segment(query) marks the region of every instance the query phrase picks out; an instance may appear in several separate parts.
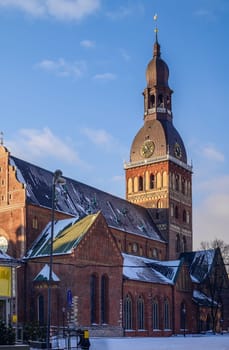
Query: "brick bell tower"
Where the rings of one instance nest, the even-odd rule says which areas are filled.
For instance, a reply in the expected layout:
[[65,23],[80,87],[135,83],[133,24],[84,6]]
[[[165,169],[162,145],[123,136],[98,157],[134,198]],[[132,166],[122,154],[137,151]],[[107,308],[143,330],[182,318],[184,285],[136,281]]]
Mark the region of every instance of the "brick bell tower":
[[130,151],[130,161],[124,165],[126,177],[126,199],[131,202],[149,208],[149,211],[162,234],[168,243],[167,250],[167,259],[177,259],[181,252],[192,250],[192,167],[188,165],[186,152],[183,140],[173,124],[172,103],[172,91],[168,85],[169,71],[167,64],[161,58],[161,53],[156,30],[155,42],[153,48],[153,56],[148,65],[146,71],[146,79],[147,85],[143,92],[144,100],[144,125],[137,133],[133,140]]

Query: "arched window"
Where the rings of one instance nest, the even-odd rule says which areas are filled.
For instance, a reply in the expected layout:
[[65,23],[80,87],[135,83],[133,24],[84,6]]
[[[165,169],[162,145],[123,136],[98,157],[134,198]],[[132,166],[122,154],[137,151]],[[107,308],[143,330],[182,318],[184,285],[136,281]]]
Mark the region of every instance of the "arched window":
[[163,208],[163,202],[159,199],[157,202],[157,208]]
[[158,249],[157,248],[153,248],[152,252],[152,256],[154,259],[158,259]]
[[175,178],[175,190],[178,191],[179,191],[179,175],[176,175]]
[[138,329],[144,329],[144,301],[142,297],[140,296],[137,301],[137,325]]
[[32,228],[34,229],[38,229],[38,220],[36,216],[32,219]]
[[182,302],[180,308],[180,328],[181,330],[185,330],[187,328],[186,325],[186,312],[187,314],[186,306],[184,302]]
[[97,300],[97,296],[98,292],[97,290],[98,280],[96,275],[94,274],[93,273],[90,277],[90,314],[91,324],[96,323],[98,323],[97,313],[97,309],[96,306],[98,305]]
[[101,323],[103,324],[107,324],[108,322],[109,301],[108,288],[108,277],[105,275],[103,275],[101,279]]
[[149,104],[149,108],[151,108],[155,107],[155,95],[150,95]]
[[178,219],[179,217],[179,211],[178,206],[175,206],[175,218]]
[[159,329],[159,307],[157,298],[155,298],[153,299],[152,310],[152,319],[153,329]]
[[187,237],[183,236],[183,251],[186,252],[187,250],[187,243],[186,238]]
[[171,213],[172,218],[174,215],[174,205],[175,204],[171,203],[171,208],[170,206]]
[[155,187],[155,178],[154,174],[150,174],[150,187],[149,185],[150,189],[156,188]]
[[181,247],[180,236],[178,233],[176,236],[176,251],[178,254],[181,250]]
[[161,93],[158,97],[158,107],[164,107],[163,96]]
[[185,180],[186,179],[182,178],[181,187],[182,194],[185,194]]
[[44,324],[44,297],[43,295],[39,295],[38,298],[37,303],[38,301],[38,322],[40,326],[43,326]]
[[138,189],[139,191],[143,191],[143,177],[141,176],[139,176],[138,183]]
[[164,302],[164,329],[169,329],[171,328],[170,319],[170,310],[169,303],[168,299],[165,299]]
[[182,214],[183,218],[183,222],[187,222],[187,215],[186,210],[183,210],[183,216]]
[[132,300],[130,296],[131,295],[127,295],[124,300],[124,328],[127,329],[132,329]]

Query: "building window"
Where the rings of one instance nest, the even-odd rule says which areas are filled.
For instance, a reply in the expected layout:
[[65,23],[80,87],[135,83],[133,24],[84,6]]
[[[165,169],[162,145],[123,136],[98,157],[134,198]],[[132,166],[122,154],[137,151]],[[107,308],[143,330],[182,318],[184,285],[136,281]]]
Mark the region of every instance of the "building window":
[[132,300],[130,296],[128,295],[127,295],[124,300],[124,328],[127,329],[132,329]]
[[187,215],[186,210],[183,210],[183,216],[182,214],[183,218],[183,222],[187,222]]
[[176,175],[175,178],[175,190],[178,191],[179,191],[179,175]]
[[175,218],[178,219],[179,217],[179,211],[178,206],[175,206]]
[[137,325],[138,329],[144,329],[144,301],[142,297],[141,296],[138,298],[137,305]]
[[44,325],[44,299],[43,295],[39,295],[38,298],[38,322],[40,326]]
[[137,243],[133,243],[132,249],[135,254],[138,250],[138,244]]
[[143,177],[141,176],[139,176],[138,183],[138,189],[139,191],[143,191]]
[[158,300],[156,298],[153,300],[152,309],[152,317],[153,329],[159,329],[159,311]]
[[32,228],[34,229],[38,229],[38,220],[36,216],[32,219]]
[[178,254],[181,250],[181,243],[179,234],[177,234],[176,237],[176,251]]
[[164,329],[169,329],[171,328],[170,321],[170,311],[168,299],[165,299],[164,304]]
[[151,174],[150,177],[150,189],[154,189],[155,187],[155,178],[154,174]]
[[96,307],[97,303],[97,276],[94,274],[92,274],[90,278],[90,312],[91,324],[97,323],[97,311]]
[[180,329],[185,330],[186,328],[186,312],[187,312],[185,303],[183,303],[185,302],[181,303],[180,310]]
[[182,188],[181,187],[182,193],[183,194],[185,195],[185,180],[183,177],[182,180],[181,186]]
[[103,275],[101,279],[101,323],[103,324],[108,323],[108,310],[109,306],[108,297],[108,277],[105,275]]
[[175,216],[174,215],[174,205],[175,204],[171,203],[171,209],[170,207],[171,213],[171,217]]
[[158,259],[158,252],[157,248],[153,248],[152,252],[152,256],[154,259]]
[[158,97],[158,107],[164,107],[163,97],[164,96],[160,94]]

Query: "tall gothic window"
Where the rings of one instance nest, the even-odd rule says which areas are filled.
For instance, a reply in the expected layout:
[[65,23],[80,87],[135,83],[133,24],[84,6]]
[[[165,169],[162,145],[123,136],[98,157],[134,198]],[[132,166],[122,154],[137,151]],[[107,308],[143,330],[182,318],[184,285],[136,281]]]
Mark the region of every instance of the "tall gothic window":
[[141,176],[139,176],[138,183],[138,189],[139,191],[143,191],[143,177]]
[[127,295],[124,300],[124,328],[127,329],[132,329],[132,300],[130,296],[131,295]]
[[159,307],[157,298],[156,297],[153,301],[152,308],[152,317],[153,329],[159,329]]
[[176,236],[176,251],[177,253],[181,251],[181,243],[180,236],[178,233]]
[[142,297],[140,296],[137,301],[137,323],[138,329],[144,329],[144,301]]
[[155,178],[154,174],[150,174],[150,187],[149,185],[150,189],[156,188],[155,187]]
[[108,310],[109,306],[108,299],[108,277],[105,275],[103,275],[101,279],[101,323],[103,324],[108,323]]
[[44,324],[44,297],[43,295],[39,295],[38,298],[37,303],[38,301],[38,322],[40,326],[43,326]]
[[168,299],[165,299],[164,302],[164,329],[169,329],[171,328],[170,321],[170,312],[169,303]]
[[97,280],[97,276],[94,274],[93,273],[90,277],[90,314],[91,324],[96,323],[97,323],[97,311],[96,307],[97,303],[97,285],[98,281]]

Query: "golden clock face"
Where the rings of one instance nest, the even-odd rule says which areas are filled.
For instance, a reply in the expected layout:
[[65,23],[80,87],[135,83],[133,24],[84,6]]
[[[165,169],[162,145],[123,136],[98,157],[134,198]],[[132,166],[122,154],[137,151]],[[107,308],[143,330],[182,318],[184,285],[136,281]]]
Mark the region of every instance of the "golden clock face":
[[155,148],[154,142],[151,140],[146,140],[143,144],[141,150],[141,155],[146,158],[150,157],[153,153]]
[[177,143],[175,143],[174,149],[174,153],[176,157],[180,159],[182,155],[182,153],[180,145]]

